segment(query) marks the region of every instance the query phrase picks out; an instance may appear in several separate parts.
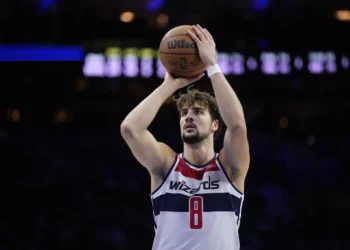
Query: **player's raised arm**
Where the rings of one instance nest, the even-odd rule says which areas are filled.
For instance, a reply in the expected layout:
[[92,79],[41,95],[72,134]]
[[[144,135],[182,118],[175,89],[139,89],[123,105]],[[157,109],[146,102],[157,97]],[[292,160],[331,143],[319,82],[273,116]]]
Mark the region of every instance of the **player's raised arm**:
[[198,25],[194,27],[197,36],[189,31],[189,35],[194,39],[197,44],[200,56],[203,62],[207,65],[208,75],[211,80],[215,95],[222,118],[227,128],[224,139],[224,147],[220,154],[220,160],[230,168],[232,181],[237,181],[237,186],[242,192],[244,187],[243,183],[248,170],[250,159],[249,149],[247,137],[247,130],[242,106],[236,94],[228,82],[217,64],[215,43],[210,33]]
[[167,73],[164,82],[145,99],[136,107],[130,112],[121,125],[121,132],[122,136],[128,145],[136,159],[146,168],[152,173],[156,173],[163,168],[168,158],[171,158],[172,162],[175,157],[175,153],[166,145],[157,141],[152,134],[148,131],[148,127],[155,117],[161,106],[169,96],[170,96],[178,89],[186,86],[198,80],[203,75],[190,79],[175,79]]

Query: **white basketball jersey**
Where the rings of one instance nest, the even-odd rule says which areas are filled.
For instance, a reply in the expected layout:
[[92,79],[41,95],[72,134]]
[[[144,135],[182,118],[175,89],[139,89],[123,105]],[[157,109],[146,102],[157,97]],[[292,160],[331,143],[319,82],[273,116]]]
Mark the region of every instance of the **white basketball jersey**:
[[155,236],[152,250],[240,250],[240,244],[238,232],[244,195],[233,186],[218,158],[217,152],[214,157],[208,164],[201,166],[196,166],[187,161],[182,154],[177,155],[173,165],[162,183],[151,195],[155,224]]

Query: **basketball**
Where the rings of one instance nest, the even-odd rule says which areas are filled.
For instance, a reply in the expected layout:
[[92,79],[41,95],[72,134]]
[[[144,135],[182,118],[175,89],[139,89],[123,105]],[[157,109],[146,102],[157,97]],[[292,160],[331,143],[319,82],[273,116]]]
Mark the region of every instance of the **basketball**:
[[204,72],[205,66],[200,58],[197,47],[195,42],[187,33],[188,30],[191,30],[195,35],[196,33],[191,25],[183,25],[174,28],[167,32],[162,39],[160,44],[159,53],[160,59],[165,69],[175,77],[181,77],[188,78],[196,76]]

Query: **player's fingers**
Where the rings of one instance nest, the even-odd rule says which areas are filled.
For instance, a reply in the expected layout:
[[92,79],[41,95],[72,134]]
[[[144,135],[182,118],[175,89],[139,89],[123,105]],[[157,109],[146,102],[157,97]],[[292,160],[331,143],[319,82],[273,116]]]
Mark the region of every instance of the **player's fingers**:
[[208,40],[210,39],[210,35],[209,37],[207,33],[206,33],[204,28],[203,28],[198,24],[197,23],[197,27],[201,32],[207,41]]
[[187,33],[190,35],[190,36],[197,44],[200,43],[200,39],[190,30],[189,29]]
[[194,29],[197,35],[201,41],[204,41],[205,39],[204,33],[196,26],[193,26]]
[[209,38],[210,40],[214,41],[213,37],[212,36],[209,31],[205,28],[204,27],[204,31]]

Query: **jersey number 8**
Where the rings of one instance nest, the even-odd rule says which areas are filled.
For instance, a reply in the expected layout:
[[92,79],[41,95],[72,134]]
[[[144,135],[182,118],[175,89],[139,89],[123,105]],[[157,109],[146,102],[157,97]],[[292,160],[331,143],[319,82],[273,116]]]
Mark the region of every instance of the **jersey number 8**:
[[190,197],[189,202],[190,223],[190,228],[193,229],[201,229],[203,225],[203,198],[199,196],[193,196],[195,197]]

